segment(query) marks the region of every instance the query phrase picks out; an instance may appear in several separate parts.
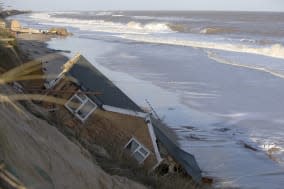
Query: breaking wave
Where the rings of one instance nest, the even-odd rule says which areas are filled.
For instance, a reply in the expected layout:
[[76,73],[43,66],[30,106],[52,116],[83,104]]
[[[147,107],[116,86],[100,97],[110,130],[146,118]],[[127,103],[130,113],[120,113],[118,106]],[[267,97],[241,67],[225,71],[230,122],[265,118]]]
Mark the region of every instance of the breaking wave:
[[237,62],[232,61],[222,57],[217,54],[213,52],[207,51],[207,55],[210,59],[215,60],[215,61],[223,64],[227,64],[233,66],[246,68],[263,72],[267,73],[279,78],[284,79],[284,74],[272,69],[265,67],[257,65],[249,65],[241,64]]
[[117,17],[123,17],[125,15],[119,14],[114,14],[110,16]]
[[218,42],[214,42],[198,40],[191,40],[172,38],[155,37],[149,36],[129,35],[125,34],[127,35],[121,35],[120,37],[125,39],[143,42],[149,43],[153,43],[171,45],[184,46],[200,48],[220,50],[234,52],[247,53],[261,55],[276,58],[284,59],[284,47],[280,44],[275,44],[267,46],[258,46],[242,44],[238,43],[239,44],[226,43]]
[[[52,25],[56,25],[73,27],[78,28],[82,30],[86,30],[103,32],[114,33],[138,34],[164,33],[169,33],[174,31],[169,27],[167,23],[160,23],[156,22],[145,24],[140,24],[142,23],[132,21],[127,23],[123,23],[115,22],[100,20],[85,20],[69,18],[58,18],[46,13],[36,13],[29,16],[32,18],[40,21],[41,22],[45,21],[48,23],[43,23],[41,24]],[[107,14],[103,12],[101,13],[97,13],[100,14]]]
[[170,32],[172,31],[170,27],[165,23],[151,23],[143,25],[142,24],[137,22],[132,21],[130,22],[126,25],[130,28],[139,30],[143,30],[155,32]]
[[204,28],[196,27],[190,27],[189,25],[176,23],[167,23],[168,27],[174,31],[180,32],[183,33],[201,34],[211,35],[216,34],[225,34],[223,33],[230,34],[234,33],[238,30],[231,28],[213,27],[202,27]]
[[[196,37],[191,38],[192,35],[186,36],[180,33],[186,33],[191,29],[187,26],[182,24],[175,24],[164,22],[151,22],[142,24],[142,23],[136,21],[124,22],[126,23],[108,21],[96,19],[92,19],[88,20],[86,19],[68,18],[64,17],[62,18],[56,17],[56,14],[50,13],[34,13],[29,16],[45,25],[54,25],[78,28],[81,30],[102,32],[119,34],[118,37],[141,42],[163,44],[171,45],[195,47],[197,48],[212,49],[235,52],[255,54],[260,55],[277,58],[284,59],[284,48],[281,44],[273,43],[270,41],[258,42],[258,40],[248,39],[241,39],[233,40],[235,39],[216,41],[207,37]],[[223,32],[231,32],[233,28],[213,27],[200,28],[201,33],[208,34],[213,34]],[[113,12],[99,12],[98,14],[106,14],[113,15]],[[145,35],[143,34],[167,34],[165,35]]]
[[171,24],[171,23],[166,25],[172,30],[178,32],[190,32],[190,31],[185,25],[181,24]]
[[234,29],[230,28],[223,28],[219,27],[221,28],[215,27],[208,27],[201,29],[200,33],[203,34],[216,34],[227,33],[231,33],[235,31]]
[[100,16],[105,16],[112,15],[112,12],[99,12],[95,15]]
[[157,17],[149,16],[133,16],[133,18],[143,20],[148,20],[157,19]]
[[193,18],[182,17],[174,16],[160,16],[162,17],[156,16],[134,16],[132,17],[138,20],[155,20],[171,22],[173,21],[176,22],[185,21],[194,22],[207,21],[207,19]]

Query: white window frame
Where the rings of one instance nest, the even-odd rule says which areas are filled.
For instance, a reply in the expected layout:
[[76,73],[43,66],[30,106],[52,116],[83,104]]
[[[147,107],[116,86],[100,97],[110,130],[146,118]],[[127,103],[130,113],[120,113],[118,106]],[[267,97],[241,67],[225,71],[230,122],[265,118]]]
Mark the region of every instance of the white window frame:
[[[124,147],[124,149],[127,149],[127,147],[132,141],[136,142],[139,146],[132,152],[131,151],[131,155],[132,157],[135,153],[139,153],[142,157],[143,155],[143,160],[142,160],[139,162],[137,163],[141,164],[145,161],[150,154],[150,151],[135,138],[133,136],[129,141]],[[146,156],[144,153],[140,152],[141,147],[142,148],[147,152]]]
[[[86,95],[84,94],[80,94],[85,96],[83,97],[86,99],[82,99],[79,95],[76,94],[81,93],[83,93],[80,90],[78,91],[65,103],[65,107],[81,121],[84,122],[96,109],[98,106]],[[93,110],[92,108],[91,110],[84,118],[79,114],[78,113],[79,110],[87,103],[89,102],[92,103],[94,106]],[[75,111],[68,105],[74,98],[77,98],[81,103],[80,105]]]

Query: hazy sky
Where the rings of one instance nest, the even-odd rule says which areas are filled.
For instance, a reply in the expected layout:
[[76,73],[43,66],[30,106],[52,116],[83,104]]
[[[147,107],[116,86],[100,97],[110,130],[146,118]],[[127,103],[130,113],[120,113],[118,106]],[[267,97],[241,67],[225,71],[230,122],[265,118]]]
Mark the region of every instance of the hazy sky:
[[279,11],[284,12],[284,0],[0,0],[4,2],[6,5],[10,5],[15,8],[21,9],[44,10],[232,10],[255,11]]

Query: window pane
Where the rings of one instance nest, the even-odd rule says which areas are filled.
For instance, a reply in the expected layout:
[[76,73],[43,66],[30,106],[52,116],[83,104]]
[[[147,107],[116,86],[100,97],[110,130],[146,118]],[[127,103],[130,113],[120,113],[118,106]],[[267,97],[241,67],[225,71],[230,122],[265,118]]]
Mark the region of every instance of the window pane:
[[128,149],[132,152],[134,152],[139,146],[138,142],[137,144],[133,139],[127,146],[127,150]]
[[76,111],[81,104],[81,101],[75,96],[73,96],[71,100],[68,104],[68,107],[72,109],[74,113]]
[[88,98],[87,97],[84,93],[80,92],[79,92],[75,95],[79,96],[79,98],[83,101],[84,101]]
[[82,119],[86,119],[85,118],[91,111],[92,110],[97,106],[94,104],[89,100],[77,111],[77,113]]
[[137,151],[137,152],[134,153],[133,156],[138,162],[142,162],[143,161],[145,157]]
[[138,150],[142,153],[142,154],[146,156],[148,153],[148,151],[142,147]]

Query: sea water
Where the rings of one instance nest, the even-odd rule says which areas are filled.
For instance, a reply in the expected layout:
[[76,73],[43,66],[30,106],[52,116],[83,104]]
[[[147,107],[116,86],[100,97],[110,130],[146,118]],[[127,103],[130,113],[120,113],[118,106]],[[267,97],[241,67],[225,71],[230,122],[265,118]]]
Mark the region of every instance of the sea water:
[[248,188],[283,188],[284,182],[284,35],[284,13],[254,12],[176,12],[172,11],[152,12],[139,11],[127,12],[123,11],[87,12],[38,12],[12,17],[20,20],[26,26],[44,29],[52,27],[67,27],[74,35],[65,39],[55,39],[49,42],[49,47],[59,49],[72,51],[67,56],[72,56],[78,51],[85,56],[139,105],[147,108],[146,98],[150,102],[158,114],[179,137],[179,142],[181,147],[195,156],[205,176],[210,176],[216,179],[215,186],[223,188],[233,187]]

